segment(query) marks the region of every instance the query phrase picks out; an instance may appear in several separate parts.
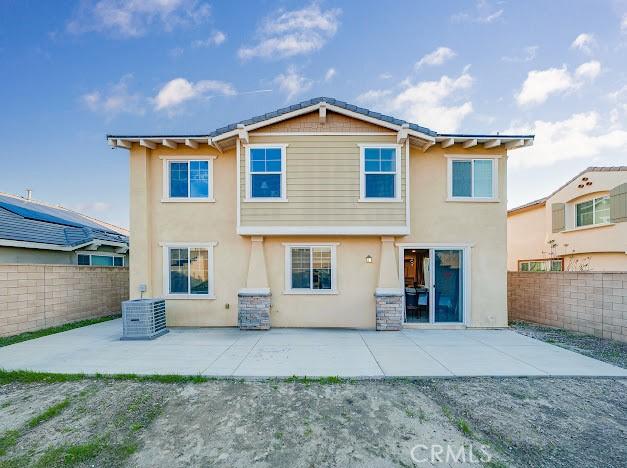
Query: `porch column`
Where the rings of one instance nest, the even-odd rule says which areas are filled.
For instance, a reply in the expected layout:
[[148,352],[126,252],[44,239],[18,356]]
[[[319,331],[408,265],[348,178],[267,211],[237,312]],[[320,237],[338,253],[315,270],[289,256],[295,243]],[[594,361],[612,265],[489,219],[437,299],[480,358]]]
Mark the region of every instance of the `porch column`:
[[270,328],[270,318],[269,314],[271,305],[271,295],[267,275],[263,243],[263,237],[251,237],[251,246],[248,269],[245,287],[239,290],[238,295],[238,322],[240,329],[253,330],[265,330]]
[[381,248],[379,270],[379,278],[375,292],[376,308],[376,328],[379,331],[394,330],[400,330],[402,326],[403,312],[403,289],[399,287],[398,264],[395,251],[394,237],[381,237]]

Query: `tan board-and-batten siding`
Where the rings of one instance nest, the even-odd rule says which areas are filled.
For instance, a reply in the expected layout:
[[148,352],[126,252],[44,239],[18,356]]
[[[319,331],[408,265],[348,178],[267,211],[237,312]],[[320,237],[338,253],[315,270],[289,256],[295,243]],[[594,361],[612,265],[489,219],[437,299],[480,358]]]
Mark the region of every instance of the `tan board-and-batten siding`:
[[256,136],[251,133],[250,144],[286,144],[286,160],[287,202],[246,202],[246,150],[242,148],[240,163],[241,226],[406,226],[405,167],[405,146],[401,146],[401,202],[360,202],[360,144],[396,144],[396,135],[298,135]]

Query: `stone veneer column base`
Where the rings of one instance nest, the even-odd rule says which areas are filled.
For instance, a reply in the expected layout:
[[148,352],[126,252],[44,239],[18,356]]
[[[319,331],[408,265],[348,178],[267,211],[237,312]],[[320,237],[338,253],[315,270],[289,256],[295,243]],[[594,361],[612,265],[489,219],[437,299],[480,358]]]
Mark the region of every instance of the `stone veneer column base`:
[[238,295],[238,325],[241,330],[266,330],[270,329],[270,317],[271,297],[271,293],[240,292]]
[[403,311],[403,300],[402,293],[400,294],[396,292],[379,292],[375,293],[376,305],[376,331],[398,331],[402,329]]

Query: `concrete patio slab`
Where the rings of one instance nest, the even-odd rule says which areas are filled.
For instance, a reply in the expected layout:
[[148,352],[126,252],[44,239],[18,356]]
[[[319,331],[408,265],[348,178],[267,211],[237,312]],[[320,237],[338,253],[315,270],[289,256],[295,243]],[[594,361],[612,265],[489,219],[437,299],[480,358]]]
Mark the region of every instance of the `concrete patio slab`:
[[120,341],[121,320],[114,320],[0,348],[0,368],[66,373],[102,373],[173,374],[241,377],[330,376],[373,378],[391,377],[516,376],[612,376],[627,377],[627,370],[506,330],[434,330],[406,329],[400,332],[375,332],[370,330],[274,329],[267,331],[242,331],[232,328],[171,329],[170,333],[152,341]]

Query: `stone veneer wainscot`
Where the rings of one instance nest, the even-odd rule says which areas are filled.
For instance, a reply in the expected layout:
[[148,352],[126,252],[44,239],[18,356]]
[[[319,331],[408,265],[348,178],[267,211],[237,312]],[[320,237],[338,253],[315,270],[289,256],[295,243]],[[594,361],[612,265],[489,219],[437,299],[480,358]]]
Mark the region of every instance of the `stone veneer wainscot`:
[[238,295],[238,320],[239,328],[243,330],[266,330],[270,328],[270,320],[271,294],[249,294],[240,292]]
[[403,317],[403,304],[402,295],[396,294],[376,294],[376,331],[396,331],[401,330]]

